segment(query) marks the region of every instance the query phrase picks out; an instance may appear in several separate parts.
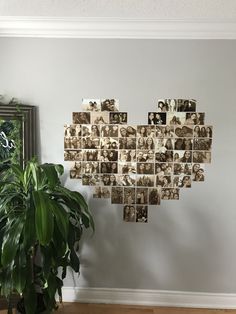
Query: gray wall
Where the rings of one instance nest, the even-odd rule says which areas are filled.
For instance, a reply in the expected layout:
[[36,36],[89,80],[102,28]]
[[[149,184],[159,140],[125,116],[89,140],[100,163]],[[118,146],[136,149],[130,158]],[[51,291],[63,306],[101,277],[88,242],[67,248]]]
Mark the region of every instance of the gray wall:
[[97,230],[93,238],[87,233],[81,249],[82,258],[82,274],[79,279],[67,278],[66,285],[71,286],[75,284],[82,286],[97,287],[156,289],[214,292],[236,292],[236,257],[235,242],[236,236],[235,177],[236,97],[236,41],[202,41],[116,40],[69,40],[37,39],[0,39],[0,93],[16,97],[27,103],[38,106],[40,135],[38,146],[42,161],[63,163],[68,170],[69,164],[63,161],[63,124],[71,121],[72,111],[80,111],[81,98],[114,97],[120,98],[120,109],[129,112],[129,122],[135,124],[146,123],[148,110],[155,110],[156,98],[169,97],[189,97],[198,99],[198,110],[206,113],[206,122],[214,125],[213,156],[212,164],[206,167],[206,182],[194,184],[192,189],[181,191],[181,201],[163,201],[160,207],[149,207],[149,224],[136,224],[122,222],[122,210],[120,206],[110,204],[110,200],[93,200],[89,189],[81,187],[79,183],[64,177],[65,182],[70,188],[79,189],[87,198],[94,215]]

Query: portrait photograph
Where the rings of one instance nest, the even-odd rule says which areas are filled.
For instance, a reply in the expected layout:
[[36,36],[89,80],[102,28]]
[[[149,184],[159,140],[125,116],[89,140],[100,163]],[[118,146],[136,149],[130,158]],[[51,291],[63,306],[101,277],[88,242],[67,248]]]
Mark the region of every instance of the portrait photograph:
[[211,150],[212,144],[212,139],[208,138],[195,138],[194,141],[193,149],[196,150]]
[[127,124],[128,115],[127,112],[110,112],[109,115],[109,123],[112,124]]
[[185,124],[188,125],[202,125],[204,124],[205,114],[206,113],[191,112],[193,113],[186,113],[186,117]]
[[137,170],[137,165],[134,161],[133,163],[129,162],[119,162],[118,168],[118,172],[121,174],[136,174]]
[[149,188],[148,191],[148,204],[151,205],[160,205],[161,194],[161,190],[156,188]]
[[192,174],[192,180],[196,182],[204,182],[205,180],[205,174],[204,165],[194,164],[193,166],[193,170],[195,165],[199,165],[199,167],[195,167],[195,169]]
[[147,223],[148,221],[148,206],[136,206],[136,222]]
[[175,137],[188,137],[192,138],[193,136],[193,126],[189,125],[185,125],[181,126],[175,125],[174,127]]
[[124,187],[124,203],[127,204],[135,204],[136,189],[133,187]]
[[184,125],[186,121],[186,113],[178,112],[167,112],[167,119],[166,124],[171,125]]
[[212,138],[213,127],[211,126],[205,126],[207,125],[201,126],[198,125],[194,127],[194,131],[193,133],[194,137],[207,138]]
[[111,187],[111,203],[114,204],[122,204],[124,203],[123,192],[123,187]]
[[136,204],[147,204],[148,202],[148,188],[141,188],[137,187],[136,192]]
[[178,99],[177,102],[177,111],[184,112],[195,112],[196,110],[196,100],[192,99]]
[[179,200],[179,188],[162,188],[161,191],[161,199],[164,200]]
[[127,125],[129,126],[121,125],[120,125],[119,128],[119,137],[136,137],[136,131],[137,133],[136,126]]
[[105,124],[109,124],[109,113],[107,112],[91,112],[91,124],[100,125]]
[[114,125],[116,124],[112,125],[105,125],[101,126],[101,137],[115,137],[117,138],[119,134],[119,130],[118,125]]
[[135,206],[133,205],[124,205],[123,210],[123,220],[126,222],[135,222]]
[[154,187],[155,183],[155,176],[153,175],[137,175],[136,178],[136,186],[149,187]]
[[91,113],[89,112],[73,112],[72,115],[73,124],[90,124],[91,122]]
[[102,99],[101,102],[101,111],[119,111],[119,100],[117,99]]
[[85,111],[100,111],[101,109],[101,103],[100,99],[82,99],[82,110]]
[[116,176],[118,177],[117,181],[118,179],[118,185],[125,186],[135,186],[136,184],[136,175],[132,174],[127,174],[123,175],[120,175]]

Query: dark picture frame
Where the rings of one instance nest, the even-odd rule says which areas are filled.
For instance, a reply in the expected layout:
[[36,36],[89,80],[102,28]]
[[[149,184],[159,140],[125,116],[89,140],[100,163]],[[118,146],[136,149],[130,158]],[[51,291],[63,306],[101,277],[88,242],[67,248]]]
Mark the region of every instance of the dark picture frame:
[[[36,107],[34,106],[14,103],[4,104],[0,103],[0,149],[5,149],[4,159],[2,155],[0,157],[0,163],[5,161],[10,162],[19,162],[22,166],[27,161],[31,159],[36,153]],[[8,137],[10,134],[12,138]]]

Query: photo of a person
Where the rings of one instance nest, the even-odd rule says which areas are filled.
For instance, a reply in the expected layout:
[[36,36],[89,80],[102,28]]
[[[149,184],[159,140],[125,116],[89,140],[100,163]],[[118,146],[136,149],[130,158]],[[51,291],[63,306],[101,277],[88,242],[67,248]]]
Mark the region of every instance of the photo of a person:
[[85,111],[100,111],[101,109],[101,104],[100,99],[82,99],[82,110]]
[[91,119],[90,112],[73,112],[72,115],[73,124],[89,124],[91,123]]
[[123,212],[123,220],[126,222],[135,222],[135,207],[132,205],[124,205]]
[[148,206],[136,206],[136,222],[145,223],[149,222],[148,221]]
[[121,187],[112,187],[111,190],[111,203],[114,204],[122,204],[124,203],[123,196],[123,188]]
[[154,188],[149,188],[148,191],[148,204],[151,205],[160,205],[160,201],[161,197],[160,193],[160,189]]

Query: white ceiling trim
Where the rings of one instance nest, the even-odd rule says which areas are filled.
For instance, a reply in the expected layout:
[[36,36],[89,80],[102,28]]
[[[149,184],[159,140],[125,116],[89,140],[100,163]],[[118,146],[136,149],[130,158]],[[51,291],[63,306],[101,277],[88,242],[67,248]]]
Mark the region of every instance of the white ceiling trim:
[[119,38],[142,39],[236,39],[236,19],[152,19],[108,18],[82,18],[28,17],[0,17],[0,37],[30,37],[53,38]]

